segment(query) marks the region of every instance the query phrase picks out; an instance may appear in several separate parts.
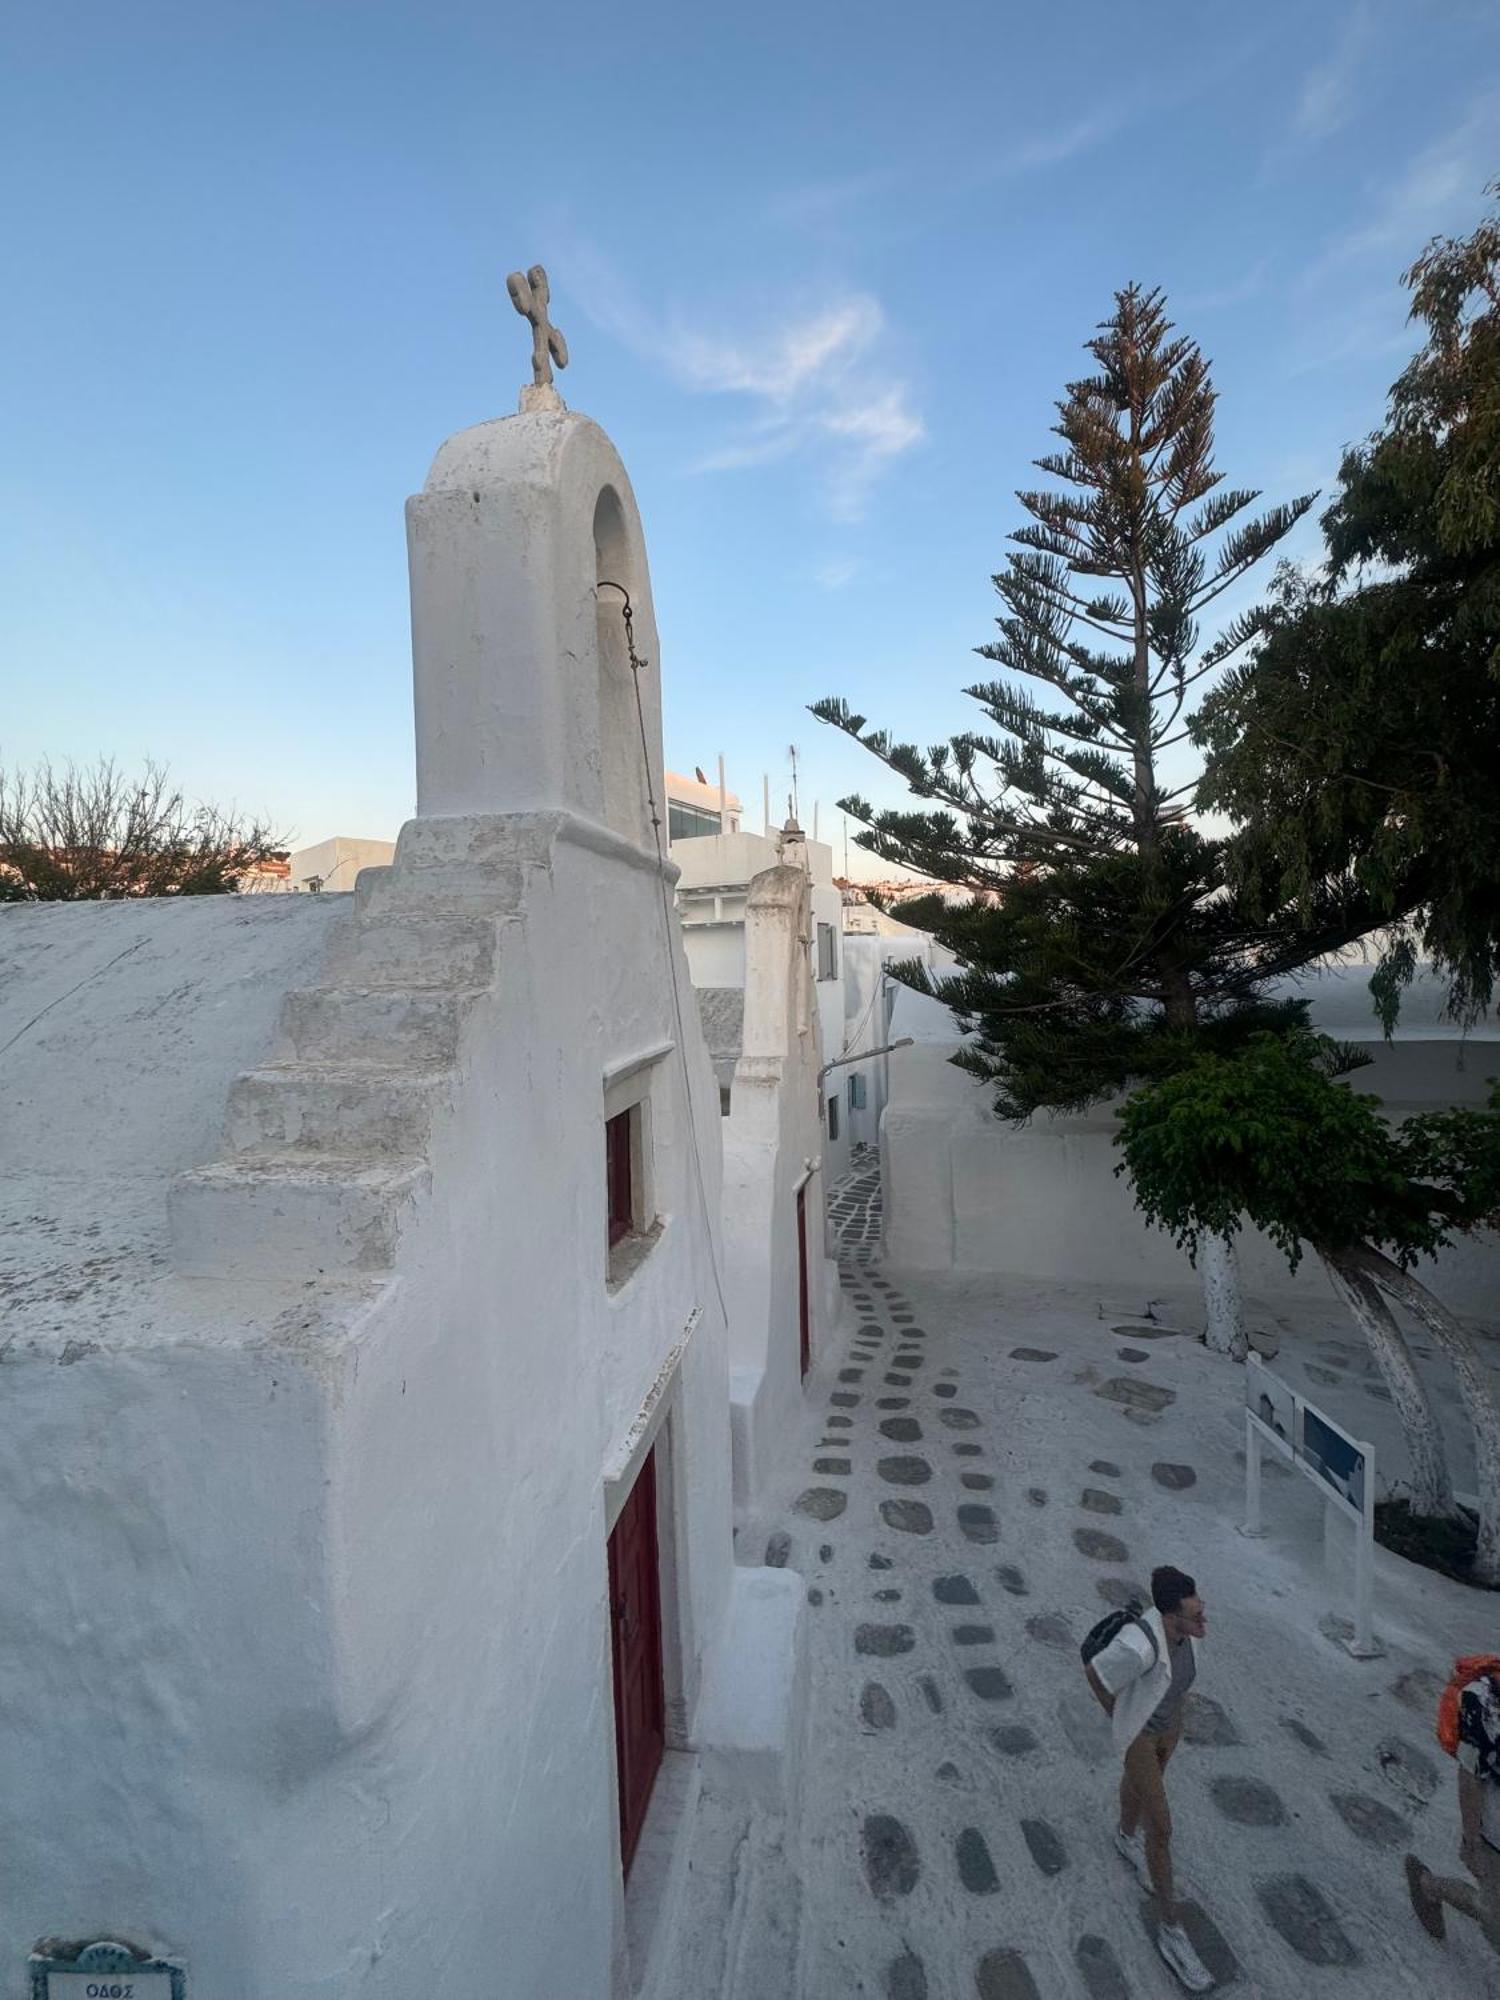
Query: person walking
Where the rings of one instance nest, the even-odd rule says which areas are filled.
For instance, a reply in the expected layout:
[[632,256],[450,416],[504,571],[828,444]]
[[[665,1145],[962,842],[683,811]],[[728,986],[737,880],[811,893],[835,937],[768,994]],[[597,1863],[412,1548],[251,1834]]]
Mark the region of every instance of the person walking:
[[1104,1639],[1096,1650],[1085,1640],[1085,1670],[1091,1689],[1111,1720],[1114,1744],[1123,1759],[1116,1847],[1155,1896],[1159,1915],[1157,1950],[1189,1992],[1206,1993],[1216,1983],[1187,1937],[1174,1887],[1171,1851],[1172,1822],[1165,1787],[1165,1769],[1180,1736],[1184,1700],[1197,1675],[1197,1646],[1206,1634],[1206,1614],[1194,1580],[1177,1568],[1163,1565],[1151,1574],[1152,1608],[1131,1611],[1095,1629]]
[[1461,1833],[1460,1856],[1472,1879],[1438,1876],[1413,1853],[1405,1857],[1405,1874],[1414,1914],[1437,1941],[1445,1937],[1445,1904],[1474,1920],[1493,1949],[1500,1952],[1500,1656],[1477,1655],[1458,1660],[1440,1709],[1438,1738],[1456,1759]]

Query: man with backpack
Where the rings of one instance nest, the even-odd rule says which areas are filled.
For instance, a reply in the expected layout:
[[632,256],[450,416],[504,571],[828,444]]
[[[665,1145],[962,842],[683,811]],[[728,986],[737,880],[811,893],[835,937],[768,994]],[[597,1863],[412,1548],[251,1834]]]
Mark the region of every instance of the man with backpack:
[[1152,1572],[1150,1610],[1133,1604],[1099,1622],[1081,1646],[1088,1683],[1111,1720],[1115,1748],[1123,1758],[1119,1824],[1114,1843],[1146,1887],[1154,1892],[1160,1917],[1157,1942],[1162,1958],[1190,1993],[1208,1992],[1215,1982],[1187,1937],[1174,1891],[1171,1856],[1171,1819],[1164,1783],[1165,1769],[1180,1735],[1184,1700],[1196,1677],[1198,1642],[1206,1635],[1205,1611],[1192,1577],[1168,1565]]
[[1432,1936],[1441,1942],[1445,1935],[1445,1904],[1474,1919],[1492,1947],[1500,1952],[1500,1655],[1473,1655],[1458,1660],[1440,1703],[1437,1732],[1440,1743],[1457,1760],[1462,1859],[1473,1880],[1438,1876],[1413,1853],[1404,1859],[1407,1882],[1414,1913]]

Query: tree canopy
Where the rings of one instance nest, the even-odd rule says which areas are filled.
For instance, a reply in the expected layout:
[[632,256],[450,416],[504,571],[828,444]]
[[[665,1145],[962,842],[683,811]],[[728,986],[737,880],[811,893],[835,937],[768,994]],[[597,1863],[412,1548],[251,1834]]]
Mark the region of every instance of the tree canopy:
[[1500,221],[1497,214],[1463,240],[1437,239],[1404,276],[1426,342],[1394,385],[1383,426],[1343,458],[1336,497],[1322,518],[1328,565],[1317,578],[1283,571],[1255,651],[1204,701],[1194,728],[1210,759],[1200,801],[1228,813],[1242,831],[1228,860],[1233,879],[1253,910],[1273,910],[1292,902],[1313,918],[1332,892],[1357,894],[1389,929],[1373,990],[1388,1029],[1420,953],[1448,975],[1455,1012],[1470,1015],[1490,1004],[1500,958]]
[[286,861],[286,850],[266,825],[208,805],[190,806],[162,769],[149,763],[139,778],[127,778],[107,759],[87,770],[58,770],[45,763],[32,773],[0,773],[0,901],[50,901],[232,893],[269,863]]

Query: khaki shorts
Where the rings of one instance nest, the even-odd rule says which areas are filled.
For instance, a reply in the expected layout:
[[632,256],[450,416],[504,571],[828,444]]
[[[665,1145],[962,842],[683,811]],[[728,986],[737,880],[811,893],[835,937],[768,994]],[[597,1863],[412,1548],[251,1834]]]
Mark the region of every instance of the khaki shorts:
[[1125,1754],[1123,1782],[1135,1796],[1145,1828],[1169,1839],[1173,1829],[1164,1783],[1164,1770],[1180,1738],[1180,1723],[1169,1732],[1159,1735],[1144,1731],[1132,1742]]

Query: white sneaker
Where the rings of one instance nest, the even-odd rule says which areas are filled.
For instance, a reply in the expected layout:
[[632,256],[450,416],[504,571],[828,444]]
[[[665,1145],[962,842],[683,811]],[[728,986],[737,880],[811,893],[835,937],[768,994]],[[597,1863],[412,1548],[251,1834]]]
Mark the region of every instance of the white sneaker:
[[1161,1956],[1186,1989],[1194,1993],[1206,1993],[1216,1985],[1215,1978],[1202,1963],[1184,1929],[1179,1925],[1162,1924],[1157,1931],[1157,1945]]
[[1141,1884],[1149,1893],[1152,1887],[1143,1836],[1139,1830],[1133,1835],[1126,1835],[1122,1829],[1116,1828],[1114,1843],[1117,1851],[1133,1868]]

